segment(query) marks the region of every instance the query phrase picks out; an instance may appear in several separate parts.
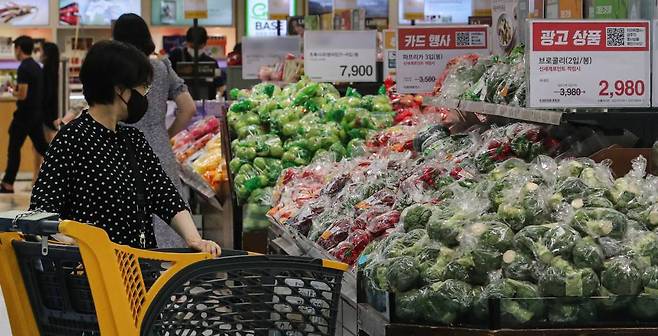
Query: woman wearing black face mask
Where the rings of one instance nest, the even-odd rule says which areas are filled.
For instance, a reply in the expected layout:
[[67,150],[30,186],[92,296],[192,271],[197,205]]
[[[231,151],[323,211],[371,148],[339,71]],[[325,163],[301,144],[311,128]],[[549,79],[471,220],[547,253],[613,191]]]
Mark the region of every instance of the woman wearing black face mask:
[[155,215],[171,225],[190,247],[217,255],[221,250],[216,243],[201,239],[184,202],[162,168],[158,159],[140,131],[133,127],[120,125],[120,121],[129,124],[139,121],[148,110],[148,101],[145,96],[152,77],[152,69],[146,57],[137,49],[124,43],[113,41],[103,41],[91,46],[80,71],[80,79],[83,85],[83,93],[90,109],[60,130],[50,146],[32,194],[30,209],[59,213],[61,218],[92,224],[105,229],[109,236],[114,242],[140,248],[154,248],[156,245],[151,217]]

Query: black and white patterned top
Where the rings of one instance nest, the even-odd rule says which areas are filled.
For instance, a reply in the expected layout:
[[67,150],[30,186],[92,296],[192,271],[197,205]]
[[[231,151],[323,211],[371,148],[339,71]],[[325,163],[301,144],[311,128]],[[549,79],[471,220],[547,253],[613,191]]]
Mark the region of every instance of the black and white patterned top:
[[137,209],[137,192],[128,155],[128,149],[124,139],[129,139],[133,145],[137,163],[144,181],[146,192],[146,214],[156,215],[168,223],[179,212],[186,209],[186,205],[171,181],[162,168],[158,159],[141,132],[134,127],[118,125],[116,133],[96,121],[88,113],[84,112],[81,116],[64,127],[51,143],[32,193],[30,209],[59,213],[61,219],[67,219],[95,225],[106,230],[111,240],[116,243],[140,247],[140,234],[144,229],[147,249],[156,247],[151,217],[140,215]]

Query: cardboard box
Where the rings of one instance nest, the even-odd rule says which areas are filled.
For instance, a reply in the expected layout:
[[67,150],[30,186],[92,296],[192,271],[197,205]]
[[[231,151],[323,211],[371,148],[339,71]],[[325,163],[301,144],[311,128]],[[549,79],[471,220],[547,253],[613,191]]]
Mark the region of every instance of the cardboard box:
[[617,145],[614,145],[607,148],[605,148],[591,155],[590,158],[596,162],[600,162],[606,160],[610,160],[611,165],[610,167],[615,177],[623,177],[632,169],[632,161],[640,155],[647,159],[647,173],[656,174],[658,170],[652,163],[652,148],[623,148]]

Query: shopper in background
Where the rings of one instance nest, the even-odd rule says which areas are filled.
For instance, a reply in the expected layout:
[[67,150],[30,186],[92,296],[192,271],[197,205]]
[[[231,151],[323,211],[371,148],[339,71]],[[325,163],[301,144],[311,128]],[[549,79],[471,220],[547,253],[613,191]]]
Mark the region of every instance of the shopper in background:
[[212,92],[216,93],[225,83],[225,78],[223,75],[221,70],[217,64],[217,61],[203,52],[208,40],[208,35],[206,29],[200,26],[195,27],[191,27],[187,30],[185,47],[174,49],[169,54],[169,58],[172,64],[173,68],[177,70],[177,66],[178,62],[192,62],[194,59],[194,48],[197,47],[198,51],[198,62],[213,62],[215,65],[215,77],[212,86]]
[[[159,159],[165,171],[176,187],[178,191],[183,191],[178,173],[178,166],[171,148],[170,137],[185,129],[196,112],[196,106],[184,83],[173,70],[170,62],[166,59],[149,59],[153,70],[153,81],[148,96],[149,107],[144,117],[134,125],[142,131]],[[113,39],[133,45],[147,56],[154,54],[155,47],[147,24],[140,16],[131,13],[121,15],[115,23],[113,30]],[[181,247],[184,243],[171,229],[167,224],[157,218],[154,218],[155,233],[159,247]],[[173,124],[167,129],[165,123],[168,99],[175,101],[178,109]]]
[[146,97],[153,74],[153,70],[147,58],[136,47],[117,41],[102,41],[93,45],[88,52],[82,65],[79,78],[83,86],[83,94],[90,107],[76,119],[61,129],[51,144],[32,194],[30,209],[58,213],[61,219],[73,220],[103,228],[113,242],[140,248],[155,248],[156,244],[153,228],[152,216],[156,215],[170,224],[185,240],[188,246],[194,249],[218,255],[221,251],[217,243],[201,239],[184,201],[163,169],[158,159],[141,131],[118,123],[134,124],[140,120],[148,111],[148,101]]
[[42,110],[43,94],[43,76],[41,67],[31,56],[34,46],[34,40],[27,36],[20,36],[14,40],[14,50],[16,59],[21,62],[17,70],[17,84],[12,93],[17,100],[17,108],[14,114],[9,130],[9,141],[7,159],[7,165],[4,176],[0,185],[0,193],[14,193],[13,185],[20,165],[20,154],[21,148],[28,135],[39,154],[44,155],[48,147],[44,134]]
[[[42,109],[43,130],[46,141],[50,143],[54,137],[58,128],[58,112],[58,90],[60,53],[57,45],[51,42],[44,42],[41,46],[41,52],[36,53],[40,59],[43,69],[43,73],[44,87]],[[40,167],[43,162],[43,155],[42,157],[33,145],[34,159],[34,164],[33,185],[36,181]]]

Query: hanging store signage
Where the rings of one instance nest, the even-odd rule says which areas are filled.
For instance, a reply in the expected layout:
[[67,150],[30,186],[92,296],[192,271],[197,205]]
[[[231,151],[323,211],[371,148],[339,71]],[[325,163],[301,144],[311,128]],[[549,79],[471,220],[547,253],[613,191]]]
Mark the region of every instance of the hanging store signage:
[[650,45],[650,29],[648,21],[561,21],[534,21],[530,22],[529,89],[528,103],[530,107],[539,108],[612,107],[648,107],[650,103],[651,88]]
[[377,50],[376,31],[307,31],[304,35],[304,69],[307,76],[314,81],[345,82],[376,82],[376,54]]
[[289,17],[290,5],[290,0],[268,0],[268,15],[270,20],[285,20]]
[[425,16],[425,0],[403,0],[402,7],[403,18],[406,20],[423,20]]
[[397,36],[397,55],[396,75],[398,91],[402,93],[425,93],[432,92],[437,76],[442,72],[449,61],[454,57],[466,54],[474,53],[487,56],[490,52],[488,26],[445,26],[443,27],[419,27],[399,28]]
[[184,19],[208,19],[208,5],[207,0],[184,0]]
[[298,56],[301,52],[301,41],[299,36],[273,36],[271,37],[242,37],[243,79],[258,79],[259,72],[262,66],[270,66],[283,61],[289,53]]

